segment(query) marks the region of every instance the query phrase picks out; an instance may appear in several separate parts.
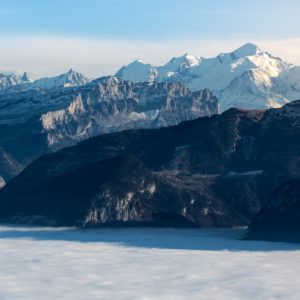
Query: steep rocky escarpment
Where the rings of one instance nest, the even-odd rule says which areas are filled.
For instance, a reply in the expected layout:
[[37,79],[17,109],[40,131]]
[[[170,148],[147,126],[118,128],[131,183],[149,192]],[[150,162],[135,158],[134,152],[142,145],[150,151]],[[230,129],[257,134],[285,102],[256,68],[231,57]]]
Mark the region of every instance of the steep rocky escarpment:
[[[143,164],[133,156],[124,155],[85,165],[69,172],[56,176],[50,180],[42,181],[38,184],[24,186],[15,179],[3,191],[0,217],[2,221],[21,223],[52,225],[107,226],[117,225],[184,226],[200,226],[204,227],[242,225],[248,222],[247,215],[251,215],[256,211],[259,201],[247,199],[249,209],[244,207],[243,203],[232,205],[228,199],[217,197],[218,193],[210,190],[212,186],[219,186],[215,178],[202,178],[198,175],[185,177],[181,176],[174,178],[169,174],[153,173]],[[242,180],[240,191],[248,184],[249,177]],[[228,183],[234,183],[236,179],[228,177]],[[14,183],[16,188],[10,188]]]

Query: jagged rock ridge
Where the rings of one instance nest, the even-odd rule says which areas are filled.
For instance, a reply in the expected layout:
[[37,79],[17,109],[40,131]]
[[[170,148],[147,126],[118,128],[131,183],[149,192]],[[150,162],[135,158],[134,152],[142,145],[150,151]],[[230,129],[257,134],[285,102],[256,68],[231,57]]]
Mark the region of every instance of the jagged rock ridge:
[[[187,87],[180,83],[134,83],[122,80],[115,77],[104,77],[81,86],[60,88],[47,90],[41,88],[7,92],[0,92],[0,145],[23,166],[42,154],[75,144],[80,141],[97,135],[132,128],[155,128],[165,126],[175,125],[183,121],[211,115],[218,113],[218,102],[216,97],[207,89],[195,92],[191,92]],[[5,174],[1,174],[7,182],[10,178]]]

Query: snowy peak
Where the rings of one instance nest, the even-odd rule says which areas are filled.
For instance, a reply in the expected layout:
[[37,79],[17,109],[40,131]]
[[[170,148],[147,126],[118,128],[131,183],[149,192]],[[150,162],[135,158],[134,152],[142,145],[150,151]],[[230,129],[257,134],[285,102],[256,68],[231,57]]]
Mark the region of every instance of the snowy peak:
[[29,76],[27,72],[24,72],[22,76],[21,75],[21,79],[22,83],[32,83],[33,82],[31,78]]
[[134,60],[132,64],[136,64],[139,65],[140,64],[145,65],[145,63],[140,59],[136,59],[135,62]]
[[158,75],[160,81],[168,80],[168,78],[173,77],[179,76],[183,73],[184,73],[191,68],[195,67],[199,65],[201,61],[201,57],[191,55],[187,53],[185,53],[185,54],[179,57],[173,57],[168,63],[163,66],[159,67],[157,67]]
[[12,75],[8,75],[1,73],[0,76],[0,90],[3,90],[11,87],[18,84],[19,82],[18,78],[16,76]]
[[[247,43],[235,50],[229,53],[220,53],[217,57],[218,61],[221,63],[229,63],[242,59],[242,60],[246,60],[248,58],[260,56],[264,54],[269,57],[269,53],[263,52],[259,47],[254,44],[250,43]],[[212,58],[208,60],[213,62],[214,58],[213,58]]]
[[177,68],[181,66],[192,67],[198,65],[201,59],[199,56],[194,56],[187,53],[185,53],[185,54],[179,57],[174,57],[163,67],[169,66],[173,66],[177,67]]
[[156,80],[157,76],[157,71],[155,67],[150,64],[145,64],[143,61],[138,59],[134,61],[126,66],[124,66],[114,75],[128,81],[137,82],[149,81],[152,82]]
[[19,86],[25,84],[31,83],[32,81],[26,72],[22,75],[21,75],[17,73],[1,73],[0,76],[0,91],[3,90],[11,88],[15,86]]
[[234,56],[237,58],[241,58],[249,56],[253,56],[262,54],[264,52],[256,45],[251,43],[247,43],[245,44],[239,48],[232,52],[233,56]]
[[42,78],[34,81],[31,79],[27,72],[21,73],[10,73],[8,74],[4,73],[0,73],[0,90],[17,87],[18,88],[27,89],[34,88],[49,89],[62,87],[73,86],[78,86],[83,85],[89,82],[91,80],[86,77],[80,73],[74,71],[74,70],[70,69],[67,73],[59,75],[60,76]]
[[49,89],[63,87],[79,86],[87,83],[91,81],[90,80],[82,74],[74,71],[75,70],[70,69],[67,73],[59,75],[60,76],[51,77],[47,77],[39,79],[33,82],[33,86],[39,88],[45,89]]
[[64,86],[76,86],[85,84],[91,81],[82,74],[77,72],[72,69],[70,69],[67,73],[60,76],[61,79],[65,81]]

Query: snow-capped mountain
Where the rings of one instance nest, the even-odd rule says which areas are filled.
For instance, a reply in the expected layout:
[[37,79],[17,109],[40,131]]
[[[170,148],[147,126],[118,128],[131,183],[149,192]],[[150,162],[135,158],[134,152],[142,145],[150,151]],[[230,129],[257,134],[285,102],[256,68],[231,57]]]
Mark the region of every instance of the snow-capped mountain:
[[0,73],[0,91],[10,89],[19,90],[23,91],[36,88],[41,89],[47,90],[64,87],[71,87],[83,85],[91,81],[91,79],[87,78],[82,74],[71,69],[66,73],[52,77],[46,77],[38,79],[34,81],[30,78],[26,72],[21,75],[17,73],[9,73],[11,74]]
[[166,65],[157,67],[149,64],[145,64],[140,61],[132,63],[120,69],[116,74],[116,76],[136,82],[143,81],[166,81],[170,82],[178,81],[183,83],[189,87],[193,91],[205,88],[209,88],[218,98],[220,102],[220,109],[223,111],[233,106],[247,108],[262,108],[279,107],[286,103],[300,98],[300,67],[287,63],[276,57],[262,50],[254,44],[248,43],[230,53],[221,53],[217,57],[208,59],[187,54],[170,60]]
[[70,69],[67,73],[59,75],[60,76],[51,77],[47,77],[39,79],[33,82],[32,86],[38,88],[45,89],[49,89],[61,87],[67,87],[78,86],[83,85],[89,82],[90,80],[82,74]]
[[[173,58],[163,66],[156,66],[144,63],[140,60],[136,60],[128,65],[123,67],[116,72],[115,76],[128,81],[136,82],[180,82],[186,85],[191,91],[195,91],[208,88],[218,97],[220,105],[220,112],[232,107],[253,108],[269,108],[280,107],[286,103],[300,98],[300,67],[288,63],[264,51],[254,44],[248,43],[230,53],[222,53],[213,58],[205,58],[198,56],[194,56],[186,53],[182,56]],[[33,82],[26,73],[23,76],[15,74],[8,75],[0,74],[0,90],[11,88],[25,90],[33,88],[48,90],[64,87],[72,87],[84,85],[92,80],[79,73],[72,70],[59,76],[41,78]]]
[[157,78],[157,71],[155,67],[149,64],[145,64],[140,60],[135,60],[135,61],[131,63],[125,67],[121,68],[116,74],[115,76],[123,79],[126,80],[134,82],[140,82],[147,81],[152,82],[156,80]]
[[187,53],[186,53],[182,56],[173,58],[165,65],[157,68],[157,75],[158,73],[157,80],[160,81],[168,81],[168,78],[172,77],[176,78],[178,72],[179,73],[184,74],[188,70],[193,67],[198,66],[201,61],[201,58],[197,56],[193,56]]
[[28,84],[32,82],[32,81],[26,72],[22,75],[15,73],[8,74],[2,73],[0,73],[0,91],[3,90],[11,88],[18,85],[24,84]]

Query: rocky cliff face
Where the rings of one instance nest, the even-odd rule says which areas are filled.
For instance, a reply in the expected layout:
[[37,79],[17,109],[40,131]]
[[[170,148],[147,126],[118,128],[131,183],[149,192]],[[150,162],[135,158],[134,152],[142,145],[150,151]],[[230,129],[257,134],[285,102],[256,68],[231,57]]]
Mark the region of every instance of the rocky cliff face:
[[246,110],[232,109],[222,114],[182,123],[174,127],[146,130],[132,130],[103,135],[39,158],[3,188],[0,193],[0,214],[2,220],[44,223],[59,225],[99,226],[117,224],[130,225],[135,224],[162,224],[165,219],[167,224],[180,224],[202,226],[224,226],[247,225],[259,211],[261,207],[276,188],[300,172],[300,128],[299,124],[300,102],[295,102],[280,109],[266,110]]
[[[72,145],[82,140],[101,134],[132,128],[154,128],[175,125],[183,121],[205,116],[210,116],[218,112],[218,102],[216,97],[208,90],[193,92],[180,83],[135,83],[124,81],[114,77],[104,77],[81,86],[52,89],[44,89],[36,88],[6,91],[0,92],[0,144],[17,161],[22,165],[26,165],[40,155],[55,150]],[[5,175],[4,179],[8,180],[12,177]]]
[[175,83],[133,83],[124,81],[114,77],[108,77],[95,81],[90,85],[78,91],[74,98],[67,107],[62,109],[48,112],[41,115],[41,122],[43,127],[43,131],[47,133],[48,143],[50,147],[59,148],[63,145],[69,144],[73,144],[81,140],[100,134],[135,128],[156,128],[166,126],[175,125],[185,120],[189,120],[204,116],[210,116],[218,112],[218,105],[217,100],[209,90],[204,90],[196,92],[192,92],[182,84]]
[[23,167],[20,163],[19,163],[13,158],[12,158],[10,154],[2,148],[0,146],[0,188],[2,188],[5,184],[5,178],[9,179],[15,176],[20,173]]
[[0,189],[5,186],[6,183],[5,182],[2,176],[0,176]]

